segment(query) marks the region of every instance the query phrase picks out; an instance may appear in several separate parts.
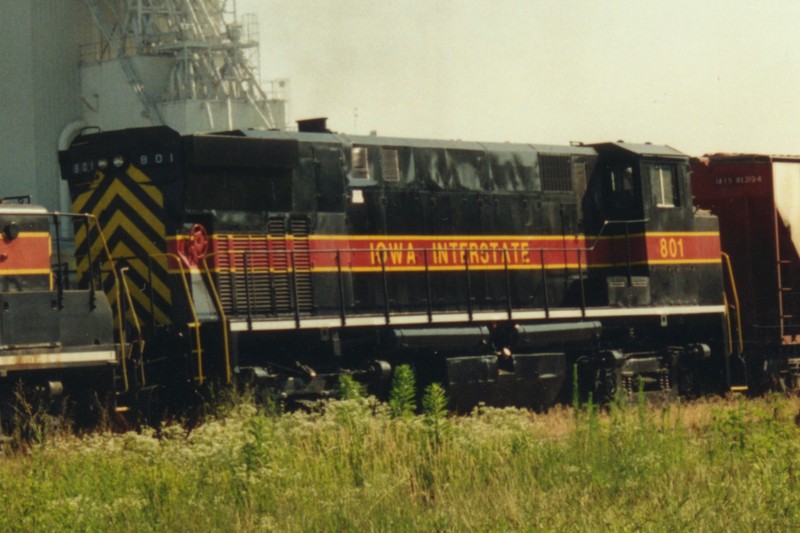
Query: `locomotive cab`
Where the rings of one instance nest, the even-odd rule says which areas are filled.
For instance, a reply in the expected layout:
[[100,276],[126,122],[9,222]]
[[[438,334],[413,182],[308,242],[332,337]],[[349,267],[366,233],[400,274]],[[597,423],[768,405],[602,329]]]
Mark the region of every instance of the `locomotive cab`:
[[589,266],[595,266],[593,278],[607,281],[608,305],[621,306],[656,305],[693,305],[719,299],[720,276],[714,274],[710,282],[699,277],[703,264],[719,264],[716,220],[704,213],[695,213],[691,200],[688,157],[667,146],[616,142],[593,145],[599,155],[598,169],[590,183],[584,206],[587,241],[594,236],[599,242]]
[[598,231],[603,222],[612,220],[643,223],[662,229],[689,229],[692,225],[693,213],[689,180],[688,157],[668,146],[626,143],[618,142],[593,145],[600,157],[597,171],[590,184],[590,193],[586,198],[591,204],[588,209],[594,216],[592,228]]
[[[674,386],[674,380],[681,380],[679,388],[688,393],[698,385],[698,376],[703,374],[709,388],[715,388],[727,379],[718,372],[700,368],[727,368],[726,347],[722,342],[698,343],[697,339],[720,339],[724,329],[721,260],[717,219],[705,212],[696,212],[691,202],[688,157],[667,146],[617,142],[592,145],[598,152],[597,170],[590,181],[584,203],[586,240],[591,251],[587,254],[589,293],[595,296],[594,305],[629,309],[624,320],[603,322],[605,341],[622,355],[619,379],[626,381],[626,376],[644,377],[659,389],[668,390]],[[648,312],[651,317],[632,320],[630,315]]]

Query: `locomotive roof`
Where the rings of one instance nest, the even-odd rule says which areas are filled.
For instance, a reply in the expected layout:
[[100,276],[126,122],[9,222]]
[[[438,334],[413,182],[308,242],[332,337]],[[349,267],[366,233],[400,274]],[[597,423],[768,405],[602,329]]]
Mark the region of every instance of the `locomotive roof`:
[[452,140],[437,140],[378,136],[374,135],[364,136],[335,133],[323,133],[252,130],[238,130],[234,131],[195,135],[230,135],[261,139],[288,140],[296,140],[301,142],[332,143],[347,145],[406,147],[423,148],[433,148],[474,151],[511,152],[518,152],[531,151],[543,153],[585,155],[589,156],[596,155],[596,151],[592,147],[584,145],[556,145],[542,144],[483,142]]
[[[187,137],[211,138],[216,137],[242,137],[254,139],[276,140],[318,143],[333,143],[347,146],[354,145],[404,147],[491,152],[522,152],[593,156],[604,150],[617,150],[641,156],[653,156],[687,158],[685,154],[667,145],[642,144],[619,141],[606,143],[559,145],[527,143],[462,141],[458,140],[439,140],[377,136],[349,135],[338,133],[292,132],[273,130],[260,130],[248,129],[211,132],[201,132],[187,135]],[[90,138],[96,135],[109,139],[130,135],[131,129],[106,132],[94,132],[81,135],[73,141],[73,145],[82,144],[84,138]],[[135,128],[150,135],[179,136],[177,132],[166,126]],[[774,159],[795,159],[791,156],[770,156]]]
[[638,143],[630,143],[622,141],[602,143],[589,145],[596,148],[600,151],[607,150],[614,150],[626,152],[634,154],[638,156],[647,157],[672,157],[687,158],[687,155],[667,145],[656,145],[649,143],[640,144]]

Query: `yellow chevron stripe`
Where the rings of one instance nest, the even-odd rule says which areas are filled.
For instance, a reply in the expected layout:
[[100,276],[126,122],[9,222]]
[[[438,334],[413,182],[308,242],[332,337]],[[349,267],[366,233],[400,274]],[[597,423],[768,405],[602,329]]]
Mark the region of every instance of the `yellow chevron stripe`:
[[[113,215],[111,219],[103,228],[104,234],[108,237],[112,237],[121,226],[124,226],[123,231],[137,241],[148,254],[153,255],[161,254],[163,252],[147,238],[144,235],[139,228],[132,223],[125,213],[118,211]],[[94,239],[91,250],[93,256],[102,251],[102,244],[99,239]],[[155,258],[157,263],[164,264],[164,259]],[[82,240],[86,240],[86,235],[81,235]]]
[[[159,206],[163,208],[163,196],[161,192],[143,172],[132,166],[127,171],[128,176],[141,187],[127,187],[121,180],[115,179],[99,198],[97,188],[103,180],[110,178],[102,172],[97,172],[89,190],[79,195],[73,203],[73,212],[83,212],[92,200],[97,201],[93,209],[94,215],[99,215],[109,208],[112,202],[120,200],[132,210],[156,233],[164,238],[166,233],[163,221],[141,201],[144,193]],[[103,233],[108,237],[115,236],[117,231],[124,232],[110,252],[113,259],[125,258],[131,270],[144,278],[152,280],[152,290],[167,302],[171,304],[171,292],[166,281],[157,275],[149,276],[146,258],[136,257],[130,246],[133,241],[152,258],[153,262],[166,270],[167,262],[162,250],[143,233],[139,224],[133,223],[126,209],[116,211],[102,228]],[[150,311],[152,303],[154,318],[157,322],[165,324],[170,322],[168,313],[150,300],[148,291],[130,283],[129,287],[132,299],[144,309]],[[97,257],[103,254],[102,242],[98,237],[89,242],[89,255],[84,257],[77,266],[78,272],[87,272],[89,265],[89,257]],[[82,225],[75,234],[76,246],[84,246],[89,236],[87,225]],[[116,302],[117,295],[113,290],[108,296],[113,306]]]
[[[149,279],[147,264],[141,258],[135,257],[133,253],[125,243],[119,242],[112,251],[112,257],[134,257],[134,260],[128,259],[127,261],[128,265],[145,279]],[[168,303],[171,303],[171,292],[162,279],[154,275],[152,278],[153,290]],[[163,262],[164,258],[154,258],[154,261]]]
[[127,173],[133,180],[142,185],[141,190],[144,192],[159,205],[163,207],[163,196],[160,190],[152,184],[152,180],[144,173],[134,166],[129,166]]
[[[145,309],[149,312],[150,306],[150,300],[144,292],[137,288],[131,288],[131,297]],[[157,305],[153,305],[153,312],[156,323],[164,325],[172,323],[171,321],[165,312]]]
[[[115,180],[111,187],[107,190],[103,197],[95,208],[95,213],[98,214],[104,211],[113,200],[118,196],[144,219],[144,221],[160,235],[165,235],[165,227],[162,221],[157,218],[136,196],[119,181]],[[76,234],[76,240],[86,238],[86,227],[84,224]],[[109,234],[105,227],[104,228],[104,233]],[[145,239],[148,243],[150,239]]]
[[[127,171],[127,175],[142,186],[141,190],[156,202],[159,206],[163,206],[163,196],[158,188],[152,185],[152,182],[147,175],[135,167],[131,166]],[[73,203],[73,212],[81,213],[86,204],[94,195],[98,186],[103,179],[106,179],[106,175],[102,172],[98,171],[88,190],[80,194]]]
[[[129,287],[132,299],[142,307],[143,309],[150,310],[150,299],[146,293],[137,287]],[[153,310],[155,321],[160,324],[167,324],[171,323],[170,319],[163,309],[162,309],[157,305],[153,304]]]
[[[112,251],[112,256],[117,258],[122,257],[133,258],[127,260],[130,267],[145,279],[149,279],[149,277],[146,264],[140,259],[135,257],[128,247],[122,243],[119,243]],[[166,283],[158,275],[152,275],[152,283],[154,292],[163,298],[167,303],[171,303],[171,292]],[[82,274],[86,272],[89,266],[87,258],[79,263],[77,268],[78,272]],[[97,257],[94,253],[92,257]]]
[[[132,297],[145,309],[150,310],[150,298],[139,288],[129,284]],[[170,323],[167,315],[154,301],[153,306],[156,320],[160,323]],[[112,255],[124,254],[129,256],[133,254],[123,243],[119,243],[112,252]],[[106,293],[113,310],[117,299],[116,290]],[[166,300],[170,303],[170,294],[167,290]],[[154,288],[155,290],[157,278],[153,277]],[[162,291],[156,291],[160,293],[163,297]]]
[[[149,255],[154,256],[154,261],[166,270],[166,259],[159,255],[163,252],[148,239],[136,225],[131,222],[126,213],[118,210],[102,229],[106,235],[111,236],[122,227],[127,236],[136,241]],[[97,213],[107,208],[110,202],[118,196],[141,215],[151,214],[144,218],[153,225],[154,220],[154,229],[164,235],[164,226],[121,182],[116,181],[106,192],[101,202],[97,204]],[[165,282],[157,276],[153,276],[153,289],[167,302],[171,302],[171,293]],[[135,256],[128,246],[119,246],[123,243],[118,243],[112,252],[112,257],[130,257]],[[98,257],[102,252],[102,242],[96,238],[91,244],[89,253],[91,257]],[[147,279],[147,265],[142,261],[133,261],[130,266]],[[82,244],[87,238],[87,226],[81,226],[76,234],[76,243]],[[85,272],[89,266],[89,256],[84,256],[77,266],[80,272]]]
[[[112,237],[120,227],[123,227],[123,231],[131,237],[143,248],[145,252],[151,255],[157,255],[163,253],[150,239],[146,237],[138,227],[129,219],[125,213],[121,211],[117,211],[103,228],[103,232],[108,238]],[[166,268],[165,259],[162,257],[156,257],[155,261]],[[95,246],[100,247],[101,244],[97,238],[92,246],[92,251],[95,252]],[[85,239],[85,235],[81,236]]]
[[72,209],[73,213],[82,213],[84,208],[86,204],[93,196],[95,192],[94,188],[80,194],[75,200],[72,205]]

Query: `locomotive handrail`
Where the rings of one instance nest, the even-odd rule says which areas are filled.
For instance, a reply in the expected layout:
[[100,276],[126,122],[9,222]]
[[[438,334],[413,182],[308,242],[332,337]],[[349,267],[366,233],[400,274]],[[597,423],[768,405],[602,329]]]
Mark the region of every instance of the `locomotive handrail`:
[[586,310],[585,287],[583,275],[582,260],[582,251],[578,250],[578,269],[579,281],[581,300],[581,312],[582,318],[586,318]]
[[299,290],[297,275],[298,269],[293,266],[296,265],[296,250],[292,249],[291,254],[290,252],[291,263],[293,267],[292,269],[292,283],[294,298],[294,316],[296,327],[300,327],[300,313]]
[[345,295],[343,274],[341,262],[341,253],[337,249],[335,258],[337,270],[337,276],[340,304],[340,315],[342,327],[346,324],[346,316]]
[[[539,246],[530,248],[526,250],[538,252],[556,251],[575,252],[586,252],[594,250],[608,227],[615,225],[626,225],[646,222],[650,219],[639,219],[635,220],[605,220],[590,246],[565,246],[557,247]],[[228,255],[262,255],[271,256],[279,254],[289,255],[292,259],[294,250],[243,250],[227,250],[206,254],[210,256],[223,254]],[[319,254],[356,253],[372,252],[383,261],[385,256],[386,252],[372,250],[364,247],[356,248],[343,248],[316,250],[302,253]],[[413,248],[414,251],[429,252],[436,251],[436,248]],[[293,270],[294,260],[286,268],[287,272]],[[412,248],[397,248],[396,251],[410,251]],[[505,248],[502,253],[506,256],[511,252]],[[269,270],[275,270],[270,263]],[[526,235],[518,235],[521,240]],[[469,252],[465,249],[457,249],[464,252]],[[212,268],[220,268],[216,266]]]
[[[53,228],[53,234],[55,238],[56,253],[55,264],[50,263],[49,282],[49,288],[53,291],[53,278],[55,269],[55,288],[57,295],[57,305],[59,309],[63,309],[63,294],[64,290],[69,288],[69,283],[68,279],[69,271],[68,263],[62,261],[60,222],[60,217],[67,217],[73,219],[87,218],[92,218],[92,215],[56,212],[36,211],[20,208],[19,210],[11,209],[5,209],[4,213],[10,215],[23,215],[29,217],[39,217],[52,218]],[[30,195],[24,196],[14,196],[1,198],[0,203],[11,200],[21,204],[30,204]],[[94,293],[94,285],[90,283],[90,290]],[[90,271],[94,269],[91,260],[89,266]],[[26,203],[21,200],[27,199]],[[93,279],[92,275],[89,280]]]
[[388,281],[386,274],[386,258],[384,254],[378,254],[381,259],[381,271],[382,275],[383,289],[385,311],[384,315],[387,326],[390,322],[390,306],[389,302]]
[[202,346],[200,332],[200,324],[194,303],[189,285],[187,280],[186,271],[181,259],[177,254],[168,252],[151,254],[152,257],[163,257],[169,259],[173,259],[177,265],[180,271],[180,277],[187,300],[187,304],[191,314],[193,322],[189,326],[195,330],[195,340],[197,348],[197,364],[198,374],[197,376],[198,384],[202,385],[205,380],[203,375],[202,350]]
[[[725,263],[734,298],[734,305],[737,321],[737,325],[739,353],[743,353],[743,338],[741,318],[740,305],[739,299],[731,262],[730,257],[727,253],[721,251],[721,256]],[[728,313],[728,308],[726,304],[726,316]]]
[[[61,253],[61,245],[59,216],[53,215],[54,232],[56,239],[56,243],[57,263],[60,264],[62,256]],[[63,292],[64,290],[62,277],[59,268],[59,273],[56,277],[57,301],[58,310],[63,309]]]
[[[136,332],[136,340],[130,343],[131,345],[130,353],[132,358],[134,342],[138,348],[140,355],[144,353],[144,349],[145,343],[140,322],[138,318],[128,284],[126,275],[130,267],[126,266],[119,270],[120,277],[129,309],[133,318],[134,328]],[[144,370],[144,366],[140,364],[140,374],[141,386],[146,386],[146,376]]]
[[[226,319],[225,305],[236,305],[237,279],[244,282],[245,311],[248,328],[252,327],[259,299],[253,292],[255,288],[252,277],[260,272],[268,274],[269,298],[274,301],[273,274],[286,274],[290,276],[290,308],[285,310],[292,314],[298,328],[301,322],[300,306],[298,300],[298,272],[313,272],[314,262],[309,266],[297,264],[297,250],[289,249],[229,249],[207,254],[201,262],[210,286],[217,311]],[[548,272],[546,252],[564,252],[566,261],[569,253],[577,253],[577,263],[579,290],[579,305],[582,317],[586,317],[586,278],[584,268],[588,267],[588,254],[596,249],[600,241],[612,226],[625,225],[626,242],[630,240],[629,226],[650,221],[646,218],[631,220],[604,220],[598,232],[594,236],[583,235],[583,246],[571,246],[564,240],[561,246],[538,246],[525,249],[529,252],[538,253],[540,261],[517,266],[512,268],[540,269],[542,305],[546,318],[551,316],[551,304],[548,286]],[[391,321],[392,303],[389,273],[394,265],[390,263],[387,251],[361,247],[302,250],[312,258],[333,257],[323,262],[329,270],[335,272],[338,285],[338,314],[342,326],[346,323],[349,315],[345,295],[344,278],[345,264],[355,254],[371,254],[372,266],[380,274],[382,294],[382,314],[387,325]],[[433,322],[434,308],[431,273],[435,269],[431,264],[429,255],[436,252],[438,248],[417,248],[400,246],[391,250],[395,252],[413,252],[419,261],[421,253],[422,265],[413,270],[423,270],[425,278],[426,310],[429,322]],[[476,260],[471,254],[471,249],[457,248],[461,258],[444,268],[449,270],[462,268],[465,275],[467,297],[466,310],[471,321],[474,314],[471,273]],[[514,309],[511,278],[511,250],[502,248],[502,264],[494,264],[503,270],[506,287],[506,314],[513,319]],[[230,303],[223,303],[213,273],[234,273],[238,267],[236,257],[242,257],[239,269],[243,267],[244,281],[237,275],[230,280],[232,287]],[[228,258],[226,265],[211,261],[212,256],[224,256]],[[266,265],[260,266],[262,262],[253,263],[253,256],[267,256]],[[282,254],[288,261],[275,263],[271,258]],[[271,307],[273,313],[281,313],[273,301]],[[230,365],[229,354],[226,354],[226,365]],[[592,239],[591,244],[585,244],[587,237]],[[564,269],[570,269],[566,262]]]
[[471,285],[469,265],[471,260],[469,254],[464,254],[465,276],[466,283],[467,287],[467,310],[469,321],[473,321],[473,309],[472,304]]
[[248,329],[252,329],[252,304],[250,290],[249,252],[250,251],[245,251],[243,256],[244,268],[245,294],[246,306]]
[[[294,277],[298,271],[304,272],[313,270],[313,266],[303,269],[297,268],[294,260],[295,252],[291,250],[226,250],[207,254],[203,261],[203,268],[209,276],[216,270],[219,274],[236,270],[235,260],[226,265],[209,264],[209,259],[213,256],[242,256],[244,265],[246,308],[248,324],[253,320],[252,305],[251,276],[258,270],[253,268],[249,258],[256,255],[271,257],[277,254],[290,255],[291,261],[282,268],[275,268],[269,260],[263,271],[268,274],[281,273],[291,273]],[[339,281],[339,313],[344,325],[347,315],[344,297],[342,255],[374,253],[371,249],[363,248],[341,248],[310,251],[311,256],[333,255],[333,266]],[[381,275],[384,319],[389,324],[392,309],[388,274],[389,270],[388,259],[386,253],[375,253],[377,268]],[[421,254],[425,276],[425,288],[427,296],[427,313],[432,323],[433,308],[430,275],[431,269],[429,255],[438,250],[434,248],[403,248],[395,249],[406,252],[411,251]],[[550,304],[547,292],[547,270],[544,253],[548,251],[563,251],[565,248],[547,247],[529,248],[540,255],[538,267],[541,271],[542,281],[544,289],[544,309],[549,317]],[[474,314],[471,281],[469,277],[474,260],[466,250],[460,250],[464,271],[467,276],[467,311],[470,316]],[[503,250],[501,254],[506,287],[507,303],[506,310],[510,317],[513,313],[513,304],[511,296],[510,267],[511,250]],[[216,284],[212,277],[211,286],[216,294],[215,305],[223,307]],[[291,310],[297,323],[300,319],[298,305],[293,305]],[[567,251],[577,251],[582,259],[583,248],[567,248]],[[583,289],[581,306],[585,309],[584,294]],[[583,268],[583,260],[579,259],[579,268]],[[585,279],[581,271],[581,283]],[[293,289],[297,291],[295,282]]]
[[155,297],[153,283],[153,271],[152,256],[148,254],[148,260],[147,269],[148,279],[147,283],[148,291],[149,313],[151,330],[155,332],[156,326],[155,303]]
[[542,281],[543,293],[543,299],[545,315],[545,318],[550,318],[549,301],[548,293],[547,288],[547,278],[545,265],[544,254],[545,250],[540,249],[540,260]]
[[426,291],[428,323],[432,323],[433,319],[432,293],[431,289],[428,253],[423,253],[425,269]]
[[[209,257],[218,255],[218,251],[206,254],[202,259],[202,264],[211,289],[213,301],[219,315],[222,328],[223,342],[223,351],[225,360],[226,372],[226,384],[230,384],[232,377],[228,332],[228,326],[229,322],[227,317],[217,288],[207,262]],[[230,253],[228,252],[219,252],[220,253]]]
[[[54,212],[53,215],[82,219],[87,220],[87,239],[92,225],[96,230],[103,250],[110,265],[109,270],[113,278],[116,294],[115,303],[117,319],[117,324],[120,346],[120,350],[124,359],[125,355],[126,337],[124,328],[121,301],[122,298],[119,277],[114,266],[114,260],[109,248],[108,243],[96,216],[90,213],[84,213],[80,214],[68,213]],[[90,292],[93,299],[95,290],[93,276],[94,262],[91,256],[92,246],[88,246],[88,256],[89,282]],[[123,392],[129,392],[129,382],[126,361],[121,361],[123,380]]]
[[[723,289],[723,304],[725,307],[725,320],[727,328],[727,350],[726,355],[729,356],[733,354],[733,336],[731,324],[731,319],[730,314],[728,310],[729,306],[728,298],[726,293]],[[726,378],[730,383],[730,373],[729,366],[730,365],[726,364],[726,370],[727,378]]]
[[[263,255],[286,254],[284,250],[271,251],[265,250],[227,250],[208,254],[203,261],[203,268],[209,277],[215,269],[220,273],[234,271],[236,267],[232,264],[223,266],[210,266],[208,260],[211,256],[226,255],[230,256],[240,255],[245,259],[246,297],[248,301],[248,323],[252,318],[252,296],[249,289],[251,276],[254,272],[250,265],[249,257],[253,255]],[[311,252],[311,254],[333,254],[339,287],[339,313],[343,325],[346,321],[347,315],[344,294],[342,258],[342,253],[363,253],[368,250],[364,248],[331,249]],[[391,302],[386,258],[382,254],[378,254],[383,285],[383,312],[385,320],[389,323],[391,312]],[[430,275],[430,266],[428,253],[435,250],[431,248],[418,248],[417,251],[422,253],[426,277],[427,313],[431,322],[433,314]],[[224,309],[216,283],[212,277],[209,282],[214,294],[215,304],[224,313]],[[285,271],[294,273],[306,270],[296,268],[293,262],[285,266]],[[510,254],[507,250],[503,255],[504,269],[508,278],[508,263]],[[469,264],[465,264],[465,271],[469,274],[469,265],[473,262],[466,253],[463,258]],[[278,272],[283,272],[283,269],[276,269],[270,266],[268,261],[267,273],[271,274]],[[508,312],[511,313],[510,283],[508,279],[506,284],[509,297]],[[299,309],[295,306],[294,310],[295,320],[299,322]],[[468,287],[469,305],[471,306],[471,291]]]
[[503,254],[504,270],[504,275],[506,290],[506,297],[507,315],[509,320],[511,320],[513,315],[511,290],[510,275],[508,266],[508,254]]
[[[640,224],[649,222],[649,218],[643,218],[645,219],[623,220],[604,220],[603,224],[595,237],[595,239],[591,246],[585,247],[584,246],[583,251],[593,251],[599,242],[607,228],[614,225],[626,225],[626,239],[630,237],[627,232],[629,224]],[[577,248],[573,250],[578,250]]]

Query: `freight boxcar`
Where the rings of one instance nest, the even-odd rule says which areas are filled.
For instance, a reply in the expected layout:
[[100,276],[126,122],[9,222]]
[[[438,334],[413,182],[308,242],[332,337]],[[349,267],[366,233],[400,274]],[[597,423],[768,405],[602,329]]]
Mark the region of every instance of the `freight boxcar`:
[[800,157],[738,154],[714,154],[692,160],[692,178],[695,201],[699,207],[710,210],[720,221],[722,250],[729,255],[737,287],[743,345],[740,352],[748,361],[748,372],[761,388],[776,385],[762,380],[779,378],[778,387],[797,387],[800,373],[800,261],[797,254],[800,247]]

